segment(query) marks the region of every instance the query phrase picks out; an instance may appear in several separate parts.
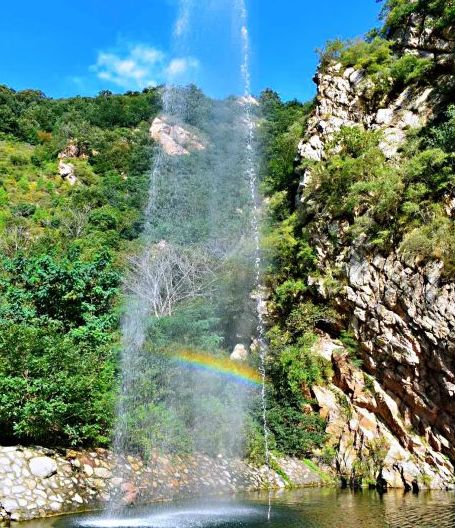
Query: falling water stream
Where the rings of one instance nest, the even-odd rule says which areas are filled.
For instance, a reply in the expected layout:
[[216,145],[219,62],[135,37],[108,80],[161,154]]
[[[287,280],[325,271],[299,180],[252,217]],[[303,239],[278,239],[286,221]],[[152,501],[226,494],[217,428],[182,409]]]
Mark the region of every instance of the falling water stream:
[[[170,307],[166,314],[153,314],[157,299],[161,294],[159,277],[173,266],[164,265],[158,268],[156,264],[165,255],[178,259],[177,266],[184,264],[196,254],[221,268],[234,259],[249,261],[250,281],[247,288],[253,291],[256,307],[251,315],[240,315],[241,330],[232,325],[231,334],[235,337],[239,332],[244,341],[256,333],[260,364],[260,392],[267,480],[270,488],[270,459],[266,396],[266,345],[263,309],[264,301],[261,285],[260,206],[257,165],[255,101],[251,95],[250,50],[247,9],[244,0],[237,0],[237,4],[229,7],[240,29],[239,41],[242,55],[240,68],[243,87],[243,97],[237,100],[218,101],[199,121],[197,125],[207,137],[205,150],[174,160],[159,147],[155,149],[144,216],[141,251],[132,258],[132,271],[125,281],[126,298],[122,320],[121,391],[117,412],[118,416],[114,440],[115,455],[141,454],[152,446],[153,455],[179,453],[176,440],[188,436],[193,450],[219,456],[220,449],[234,457],[242,456],[243,423],[254,394],[253,389],[241,387],[206,370],[201,371],[182,363],[155,350],[149,327],[158,328],[158,337],[164,338],[160,321],[174,315]],[[174,87],[169,82],[162,90],[162,119],[184,126],[194,95],[193,91]],[[181,0],[178,20],[174,29],[175,48],[192,30],[193,1]],[[225,428],[225,437],[216,441],[212,432],[216,427],[207,413],[207,401],[217,402],[216,418]],[[191,323],[186,323],[181,327],[182,337],[173,335],[173,343],[178,347],[187,346],[184,335],[192,332]],[[112,498],[108,513],[111,520],[117,516],[119,495]],[[243,300],[237,299],[239,306],[248,306],[244,288],[240,288]],[[211,302],[209,293],[203,293],[212,305],[223,293],[217,292]],[[269,494],[267,516],[270,520],[271,503]],[[243,322],[251,318],[251,329]],[[200,280],[198,273],[191,279]]]
[[[117,455],[127,453],[130,440],[130,427],[127,420],[124,420],[130,410],[132,399],[137,406],[142,402],[138,391],[144,375],[144,363],[150,359],[144,357],[144,345],[146,341],[150,311],[149,300],[137,293],[142,291],[147,296],[153,295],[147,282],[147,276],[138,274],[136,278],[135,294],[128,296],[127,302],[121,322],[122,348],[120,369],[121,373],[121,389],[117,412],[118,419],[116,424],[113,449]],[[143,250],[138,259],[142,268],[146,268],[153,226],[152,222],[157,206],[158,181],[165,168],[166,162],[166,156],[162,148],[156,148],[150,175],[148,195],[144,213],[144,225],[142,234]],[[182,105],[182,98],[177,98],[169,84],[165,84],[161,92],[162,110],[163,115],[181,116],[183,110]],[[180,38],[184,32],[185,23],[187,16],[188,2],[181,2],[179,18],[174,33],[176,38]],[[111,501],[110,506],[111,513],[116,509],[116,505]]]
[[[257,334],[260,358],[260,368],[262,380],[261,395],[262,416],[264,439],[265,460],[268,476],[270,471],[269,432],[267,420],[266,383],[266,363],[267,345],[265,335],[265,324],[263,312],[264,304],[263,291],[261,285],[261,279],[262,265],[260,239],[260,217],[257,172],[257,161],[254,151],[255,136],[254,138],[255,123],[252,110],[253,101],[251,91],[250,52],[250,46],[248,26],[248,14],[244,0],[239,0],[239,4],[243,58],[241,69],[244,85],[245,115],[245,122],[248,130],[246,147],[247,153],[245,169],[249,180],[252,205],[252,226],[255,245],[254,259],[255,273],[255,292],[257,304],[257,315],[258,319]],[[271,515],[271,496],[269,492],[268,520]]]

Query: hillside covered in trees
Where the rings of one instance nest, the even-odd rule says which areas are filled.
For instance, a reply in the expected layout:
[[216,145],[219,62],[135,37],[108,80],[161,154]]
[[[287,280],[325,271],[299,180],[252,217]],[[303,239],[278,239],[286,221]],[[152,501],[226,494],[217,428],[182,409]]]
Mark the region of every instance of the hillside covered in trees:
[[[453,470],[455,433],[450,398],[455,375],[451,316],[455,253],[454,209],[455,159],[454,2],[389,0],[383,8],[384,26],[352,42],[331,41],[321,53],[317,98],[309,103],[283,102],[273,90],[265,90],[257,101],[258,141],[262,153],[261,186],[265,199],[262,243],[266,264],[264,278],[268,293],[268,421],[273,452],[312,458],[347,479],[375,480],[384,466],[395,438],[399,448],[431,472],[446,460]],[[150,124],[161,112],[161,88],[116,95],[104,91],[96,97],[54,100],[35,90],[16,91],[2,86],[0,96],[0,442],[66,446],[109,446],[118,386],[119,324],[122,308],[122,283],[143,229],[151,163],[158,147],[150,135]],[[252,286],[251,272],[245,259],[233,259],[215,294],[216,304],[185,303],[161,324],[150,322],[149,337],[156,346],[169,346],[164,336],[184,330],[186,343],[227,354],[236,343],[236,331],[244,338],[255,326],[246,307],[238,303],[242,292]],[[237,100],[212,101],[192,86],[183,89],[189,102],[183,122],[227,153],[236,123],[231,116]],[[208,200],[206,182],[183,180],[178,220],[164,216],[156,227],[157,244],[166,232],[168,238],[209,239],[207,225],[185,218]],[[260,409],[251,409],[246,452],[256,462],[264,461]],[[359,409],[366,409],[378,420],[375,426],[384,442],[368,439],[365,431],[345,429]],[[214,219],[218,234],[236,209],[240,219],[247,203],[230,188],[218,188],[219,195],[236,196]],[[193,152],[184,163],[195,164],[204,156],[214,174],[219,172],[224,159]],[[334,428],[323,395],[333,389],[341,418]],[[405,286],[415,292],[420,280],[437,288],[432,294],[428,288],[408,307]],[[397,411],[383,410],[378,397],[395,400]],[[360,284],[356,270],[382,286]],[[432,304],[440,297],[448,300],[435,316]],[[387,278],[387,265],[401,277],[397,284]],[[208,115],[218,115],[220,128],[209,127]],[[224,251],[233,235],[226,233],[217,251]],[[332,353],[319,353],[329,340]],[[185,438],[174,449],[189,449]],[[421,441],[427,451],[412,450]],[[241,220],[233,229],[241,237]],[[251,365],[257,368],[257,357],[252,353]],[[405,394],[399,390],[408,383],[411,389]],[[224,169],[235,175],[235,166]],[[214,183],[227,186],[225,178]]]
[[[49,444],[108,444],[113,414],[116,361],[118,343],[119,289],[124,258],[141,229],[152,147],[148,134],[148,120],[160,110],[160,99],[157,89],[118,97],[106,92],[93,99],[52,100],[39,92],[30,90],[17,92],[2,86],[0,90],[1,255],[0,306],[1,319],[0,416],[2,442],[29,442]],[[77,184],[73,185],[59,173],[59,163],[64,163],[68,147]]]

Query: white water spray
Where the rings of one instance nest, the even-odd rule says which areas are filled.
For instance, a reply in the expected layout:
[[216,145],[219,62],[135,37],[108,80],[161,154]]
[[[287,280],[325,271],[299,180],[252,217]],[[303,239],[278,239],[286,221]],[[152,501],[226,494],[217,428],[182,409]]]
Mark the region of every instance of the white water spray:
[[[149,322],[149,306],[139,295],[130,295],[127,299],[123,316],[121,320],[121,351],[120,362],[121,382],[120,397],[116,412],[118,418],[114,432],[113,449],[116,456],[124,455],[131,440],[130,426],[125,418],[130,410],[132,400],[138,406],[140,402],[140,397],[137,393],[138,387],[142,382],[145,359],[143,351]],[[145,268],[149,249],[152,230],[152,219],[157,206],[158,190],[158,182],[166,163],[166,157],[163,149],[157,148],[155,152],[149,178],[148,194],[144,212],[144,225],[141,237],[144,243],[143,251],[138,257]],[[182,98],[175,97],[175,92],[170,85],[170,78],[162,88],[161,98],[163,115],[181,116],[183,112]],[[179,11],[179,16],[174,29],[174,44],[183,38],[188,28],[189,12],[192,0],[180,0]],[[108,513],[112,516],[118,508],[115,498],[109,502]],[[147,291],[146,276],[141,276],[143,284],[137,285],[137,290]]]
[[[262,378],[261,397],[265,458],[269,489],[270,487],[270,464],[269,431],[267,417],[266,384],[266,373],[267,345],[265,335],[265,324],[263,312],[264,302],[261,280],[262,263],[260,241],[260,203],[258,192],[257,161],[254,154],[255,130],[255,120],[253,114],[253,108],[254,100],[251,93],[250,48],[248,25],[248,12],[246,7],[245,0],[238,0],[238,7],[240,16],[243,59],[241,69],[244,87],[244,97],[245,119],[247,130],[247,138],[246,173],[249,181],[252,205],[252,225],[255,248],[254,254],[255,276],[254,284],[257,306],[257,315],[258,319],[257,332],[260,360],[260,370]],[[268,518],[270,521],[271,509],[271,496],[269,490],[269,499]]]
[[[142,272],[150,269],[150,252],[165,241],[185,252],[192,243],[205,254],[218,258],[212,247],[214,243],[221,252],[220,265],[223,261],[223,252],[242,255],[251,240],[254,245],[254,269],[247,261],[256,296],[257,328],[260,358],[262,416],[268,485],[270,489],[270,459],[266,396],[266,353],[265,327],[262,310],[264,300],[261,291],[260,204],[258,193],[257,156],[255,145],[255,102],[251,95],[250,53],[246,6],[243,0],[237,0],[237,4],[229,5],[241,27],[242,62],[241,67],[244,92],[242,107],[243,121],[238,119],[239,105],[232,102],[217,102],[200,124],[212,141],[206,150],[175,163],[160,148],[156,150],[150,175],[149,192],[144,214],[145,222],[142,235],[143,249],[134,259],[135,268]],[[188,371],[155,354],[150,336],[151,308],[150,300],[154,293],[146,273],[138,273],[127,280],[126,289],[129,293],[122,322],[122,351],[121,362],[122,386],[114,448],[116,454],[122,456],[131,452],[140,454],[143,443],[159,452],[172,452],[175,448],[173,439],[188,436],[193,441],[195,450],[209,448],[212,453],[217,440],[210,430],[213,424],[208,422],[206,405],[210,397],[218,402],[217,417],[222,426],[230,425],[220,444],[229,453],[240,456],[243,418],[250,400],[250,392],[231,383],[220,384],[212,374]],[[162,111],[165,117],[184,123],[186,111],[192,106],[184,90],[167,85],[162,92]],[[180,11],[174,31],[174,47],[181,46],[192,27],[194,0],[180,0]],[[153,383],[160,386],[160,409],[184,425],[183,431],[164,428],[155,433]],[[209,236],[202,230],[195,233],[186,228],[195,220],[208,227]],[[246,338],[252,335],[256,319],[249,316],[248,329],[242,334]],[[248,203],[252,210],[239,221],[239,213]],[[198,197],[198,203],[185,202],[185,197]],[[232,169],[238,159],[245,170]],[[111,501],[110,513],[114,513],[117,506]],[[223,211],[223,215],[211,216],[212,211]],[[184,160],[194,163],[184,167]],[[210,206],[205,212],[205,199]],[[244,299],[244,289],[238,297]],[[236,336],[234,331],[225,334]],[[270,519],[270,494],[268,515]],[[231,124],[228,128],[223,119]]]

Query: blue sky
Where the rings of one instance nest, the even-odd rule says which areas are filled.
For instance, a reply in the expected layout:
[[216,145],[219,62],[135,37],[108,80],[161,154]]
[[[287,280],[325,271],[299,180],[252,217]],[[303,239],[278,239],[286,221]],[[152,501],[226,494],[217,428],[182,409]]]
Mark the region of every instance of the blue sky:
[[[180,38],[175,38],[177,20],[183,22],[187,14],[178,5],[178,0],[79,0],[75,2],[60,0],[23,0],[3,4],[0,22],[0,84],[6,84],[16,89],[39,88],[50,96],[92,95],[103,89],[119,92],[169,80],[181,83],[196,82],[211,96],[220,97],[241,91],[239,66],[241,59],[238,20],[233,6],[237,0],[180,0],[183,6],[193,4],[186,27],[180,26]],[[251,67],[253,91],[257,93],[268,86],[274,89],[285,99],[309,99],[314,93],[313,77],[317,62],[316,49],[334,37],[353,38],[378,25],[379,4],[374,0],[246,0],[249,12],[249,28],[251,44]]]

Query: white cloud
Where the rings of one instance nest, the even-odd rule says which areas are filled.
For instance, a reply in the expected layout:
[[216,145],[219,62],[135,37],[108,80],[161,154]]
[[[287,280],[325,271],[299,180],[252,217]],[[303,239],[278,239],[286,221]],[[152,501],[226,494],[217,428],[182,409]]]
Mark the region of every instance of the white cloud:
[[96,64],[90,67],[91,71],[95,72],[99,79],[115,84],[125,89],[142,89],[149,86],[155,86],[159,83],[182,76],[197,68],[199,64],[197,60],[191,57],[182,57],[170,58],[161,50],[144,44],[128,45],[126,50],[113,52],[99,51]]
[[200,63],[195,59],[191,57],[186,58],[180,58],[172,59],[166,69],[165,74],[170,78],[178,77],[187,73],[191,70],[197,69]]

